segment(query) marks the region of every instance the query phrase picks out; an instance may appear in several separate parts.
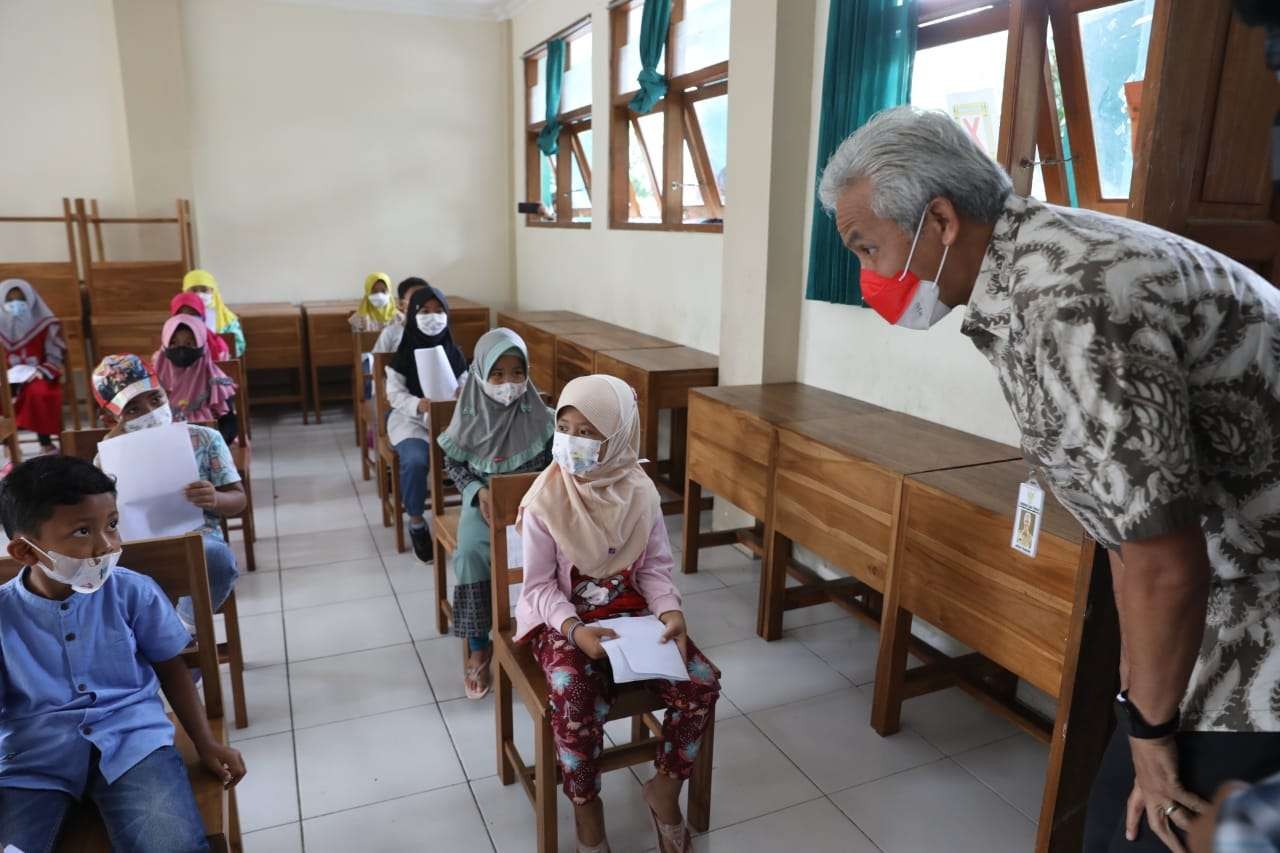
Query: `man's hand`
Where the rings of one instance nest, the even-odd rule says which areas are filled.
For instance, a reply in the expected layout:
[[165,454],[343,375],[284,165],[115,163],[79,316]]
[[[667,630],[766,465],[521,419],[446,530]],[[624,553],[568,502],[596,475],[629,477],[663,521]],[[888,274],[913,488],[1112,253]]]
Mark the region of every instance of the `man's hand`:
[[[1186,832],[1194,815],[1209,810],[1209,803],[1183,787],[1178,777],[1176,741],[1171,737],[1157,739],[1143,739],[1129,738],[1135,771],[1135,784],[1126,807],[1126,837],[1130,842],[1137,839],[1141,818],[1145,812],[1148,826],[1173,853],[1185,853],[1185,849],[1172,830],[1174,825]],[[1166,808],[1175,803],[1178,807],[1166,816]]]
[[217,491],[214,485],[209,481],[201,480],[192,483],[185,487],[184,494],[187,500],[199,508],[213,510],[217,505]]
[[240,752],[233,748],[215,741],[198,746],[198,752],[205,767],[221,780],[225,788],[233,788],[246,774],[246,768]]
[[661,644],[674,640],[677,644],[683,660],[688,661],[687,642],[688,641],[686,624],[682,612],[678,610],[671,610],[660,615],[659,619],[667,626],[660,640]]
[[483,518],[487,524],[491,524],[492,506],[491,493],[488,487],[482,487],[478,493],[478,506]]

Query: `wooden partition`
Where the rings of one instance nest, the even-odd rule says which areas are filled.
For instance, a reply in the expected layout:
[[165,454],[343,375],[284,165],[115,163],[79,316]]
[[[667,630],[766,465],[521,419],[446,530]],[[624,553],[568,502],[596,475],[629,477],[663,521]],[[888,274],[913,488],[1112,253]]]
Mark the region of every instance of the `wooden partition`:
[[[351,328],[348,319],[358,306],[355,300],[326,300],[302,303],[302,312],[304,323],[312,409],[317,422],[321,422],[321,402],[320,369],[335,367],[351,367]],[[340,387],[335,385],[336,393],[331,399],[347,399],[350,394],[350,386]]]
[[[240,303],[230,307],[239,316],[246,343],[244,362],[254,401],[258,404],[296,404],[302,406],[305,424],[309,417],[306,402],[307,383],[302,309],[288,303],[274,302],[270,303]],[[271,383],[272,376],[283,376],[285,383]]]

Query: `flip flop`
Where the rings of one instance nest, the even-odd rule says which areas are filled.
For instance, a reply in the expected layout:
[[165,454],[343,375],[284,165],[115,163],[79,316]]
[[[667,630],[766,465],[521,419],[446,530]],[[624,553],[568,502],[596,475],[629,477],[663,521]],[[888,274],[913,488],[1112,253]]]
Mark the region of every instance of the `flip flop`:
[[[492,660],[492,647],[483,663],[464,666],[464,691],[467,699],[478,700],[485,698],[491,690],[491,678],[481,679],[482,674],[489,676],[489,670]],[[473,683],[478,684],[480,687],[472,687]]]

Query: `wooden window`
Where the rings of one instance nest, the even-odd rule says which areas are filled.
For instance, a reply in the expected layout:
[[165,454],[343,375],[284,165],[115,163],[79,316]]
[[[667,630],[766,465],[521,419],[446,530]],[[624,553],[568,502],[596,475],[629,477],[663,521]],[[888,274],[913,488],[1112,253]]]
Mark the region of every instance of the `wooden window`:
[[641,68],[638,43],[645,0],[623,0],[611,7],[610,222],[612,228],[722,232],[726,193],[729,20],[731,0],[674,0],[661,69],[668,81],[668,92],[647,115],[634,114],[627,105],[638,92],[637,78]]
[[524,54],[526,123],[526,201],[541,203],[541,213],[526,215],[527,225],[543,227],[590,227],[592,216],[591,190],[592,125],[592,37],[589,18],[585,18],[552,37],[566,39],[565,71],[561,90],[560,131],[557,155],[547,156],[538,148],[537,139],[546,123],[545,82],[547,50],[545,41]]

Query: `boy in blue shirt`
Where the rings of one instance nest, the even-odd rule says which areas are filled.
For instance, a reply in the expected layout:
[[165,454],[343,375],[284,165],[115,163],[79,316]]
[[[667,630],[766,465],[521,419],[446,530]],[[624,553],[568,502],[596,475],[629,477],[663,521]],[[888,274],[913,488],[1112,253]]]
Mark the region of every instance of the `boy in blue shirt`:
[[17,577],[0,587],[0,846],[32,853],[53,850],[67,814],[77,800],[88,796],[100,812],[114,849],[134,853],[173,853],[208,850],[203,824],[157,688],[161,687],[207,768],[230,788],[246,773],[240,754],[214,738],[182,654],[191,637],[168,599],[152,579],[116,566],[121,550],[113,480],[88,462],[65,456],[41,456],[17,466],[0,485],[0,519],[9,538],[8,553],[25,567]]

